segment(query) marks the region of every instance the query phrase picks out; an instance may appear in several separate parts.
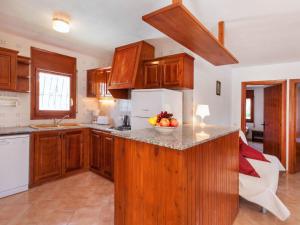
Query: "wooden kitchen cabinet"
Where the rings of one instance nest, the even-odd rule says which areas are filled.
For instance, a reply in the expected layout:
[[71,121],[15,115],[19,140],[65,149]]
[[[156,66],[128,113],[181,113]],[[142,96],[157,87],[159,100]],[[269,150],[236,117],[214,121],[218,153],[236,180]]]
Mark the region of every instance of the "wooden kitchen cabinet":
[[87,97],[97,97],[97,70],[93,69],[92,70],[88,70],[87,73]]
[[31,60],[29,57],[19,56],[17,58],[17,72],[16,87],[16,91],[18,92],[29,93],[30,91],[30,64]]
[[109,89],[131,89],[135,88],[140,85],[141,79],[142,81],[143,71],[142,64],[143,60],[152,59],[154,58],[154,47],[146,42],[141,40],[140,42],[134,43],[124,46],[116,48],[115,50],[112,68],[111,76],[109,82]]
[[48,181],[60,178],[78,172],[85,170],[85,158],[84,156],[86,147],[85,136],[85,129],[73,129],[71,130],[49,131],[36,132],[32,135],[31,160],[30,172],[31,176],[30,182],[30,186],[38,185]]
[[33,183],[40,183],[56,178],[60,177],[62,174],[62,142],[61,133],[56,131],[51,132],[41,132],[34,135],[34,164],[33,162],[34,170],[34,174]]
[[144,81],[143,88],[160,88],[183,89],[193,89],[194,69],[194,58],[186,53],[179,54],[158,58],[152,60],[148,60],[144,62]]
[[16,78],[17,56],[18,52],[13,50],[2,48],[0,48],[0,89],[3,90],[10,90],[15,91],[16,89]]
[[73,131],[68,131],[64,132],[62,137],[63,141],[63,157],[62,155],[64,165],[63,166],[63,173],[67,173],[82,169],[84,165],[84,159],[83,155],[84,151],[83,132],[82,130],[77,130]]
[[111,97],[111,95],[108,90],[108,83],[111,73],[111,67],[107,67],[103,68],[98,68],[92,69],[87,71],[87,97],[95,97],[99,98],[104,97]]
[[160,72],[160,68],[161,69],[158,61],[150,61],[144,63],[144,88],[159,88],[161,84]]
[[91,133],[90,157],[90,169],[94,172],[111,180],[115,179],[114,178],[114,172],[113,174],[114,168],[114,152],[113,145],[114,141],[113,136],[110,135],[110,134],[94,130]]

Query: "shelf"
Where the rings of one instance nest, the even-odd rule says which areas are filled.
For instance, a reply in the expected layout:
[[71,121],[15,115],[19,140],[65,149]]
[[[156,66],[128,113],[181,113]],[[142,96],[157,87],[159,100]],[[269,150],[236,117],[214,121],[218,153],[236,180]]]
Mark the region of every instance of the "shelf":
[[28,57],[22,56],[18,56],[17,58],[17,62],[23,64],[29,65],[30,64],[30,60],[32,60]]
[[30,76],[26,75],[17,75],[17,79],[30,79]]
[[143,16],[143,20],[157,29],[179,43],[192,51],[214,65],[218,66],[238,63],[238,61],[205,27],[199,20],[195,17],[180,3],[175,3],[168,6]]

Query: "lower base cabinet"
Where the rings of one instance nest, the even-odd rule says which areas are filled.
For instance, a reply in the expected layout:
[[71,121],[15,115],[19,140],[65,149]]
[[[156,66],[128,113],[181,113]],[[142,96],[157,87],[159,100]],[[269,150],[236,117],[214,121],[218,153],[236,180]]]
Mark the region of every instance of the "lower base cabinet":
[[75,131],[65,132],[63,135],[63,143],[64,147],[62,153],[63,157],[62,158],[66,160],[63,160],[63,173],[67,173],[82,169],[84,165],[84,154],[83,156],[84,150],[83,133],[80,129],[79,131]]
[[84,169],[84,130],[80,129],[81,130],[56,131],[52,131],[38,132],[32,135],[32,139],[31,166],[31,180],[30,182],[31,186],[37,185],[51,180],[56,179],[81,170]]
[[90,129],[71,129],[73,130],[48,131],[44,131],[33,133],[31,137],[31,148],[30,185],[31,187],[53,180],[90,169],[92,171],[112,181],[114,180],[114,137],[108,133],[95,130],[90,131]]
[[114,156],[113,149],[114,141],[113,136],[107,133],[101,132],[96,130],[92,130],[91,132],[90,159],[90,169],[94,172],[103,176],[113,181],[114,179]]

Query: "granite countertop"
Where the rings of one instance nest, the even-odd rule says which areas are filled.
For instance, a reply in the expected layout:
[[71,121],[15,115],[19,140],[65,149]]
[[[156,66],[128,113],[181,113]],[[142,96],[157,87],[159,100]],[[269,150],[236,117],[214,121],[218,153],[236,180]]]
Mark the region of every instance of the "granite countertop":
[[119,131],[111,129],[111,125],[85,124],[79,124],[79,126],[73,127],[66,127],[48,128],[38,129],[32,128],[28,126],[22,127],[14,127],[0,128],[0,136],[7,135],[29,134],[35,132],[49,131],[56,130],[62,130],[82,128],[89,128],[109,132],[114,135],[120,137],[165,147],[172,149],[179,150],[184,150],[192,147],[231,133],[239,130],[237,128],[208,125],[202,128],[198,126],[187,125],[177,128],[173,133],[164,135],[159,133],[152,128],[143,129],[139,130],[127,131]]
[[70,127],[66,127],[48,128],[42,128],[38,129],[30,127],[31,126],[17,127],[0,127],[0,136],[7,135],[11,135],[28,134],[36,132],[50,131],[59,130],[77,129],[84,128],[90,128],[103,131],[110,132],[115,132],[113,131],[115,130],[111,129],[111,125],[107,125],[89,124],[79,124],[79,126]]
[[235,132],[240,129],[232,127],[227,127],[208,125],[202,128],[198,126],[188,125],[184,125],[184,126],[177,128],[173,133],[165,135],[159,133],[152,128],[150,128],[139,130],[120,132],[114,133],[115,136],[147,143],[161,146],[177,150],[184,150],[192,147],[209,141],[226,135]]
[[25,127],[0,127],[0,135],[13,135],[24,134],[28,134],[33,132],[37,129],[34,129],[28,126],[23,126]]

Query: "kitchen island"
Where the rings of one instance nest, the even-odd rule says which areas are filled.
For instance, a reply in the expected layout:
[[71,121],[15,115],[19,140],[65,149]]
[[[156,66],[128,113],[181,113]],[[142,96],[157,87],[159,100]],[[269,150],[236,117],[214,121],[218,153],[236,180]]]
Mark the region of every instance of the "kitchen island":
[[239,160],[238,130],[234,128],[207,126],[203,128],[190,126],[183,126],[170,135],[162,135],[151,129],[147,129],[120,133],[116,133],[114,145],[115,157],[115,225],[232,225],[237,214],[239,198],[238,193],[238,182]]

